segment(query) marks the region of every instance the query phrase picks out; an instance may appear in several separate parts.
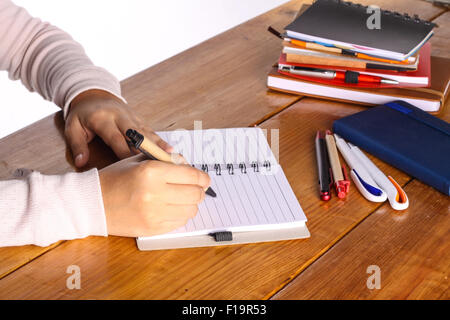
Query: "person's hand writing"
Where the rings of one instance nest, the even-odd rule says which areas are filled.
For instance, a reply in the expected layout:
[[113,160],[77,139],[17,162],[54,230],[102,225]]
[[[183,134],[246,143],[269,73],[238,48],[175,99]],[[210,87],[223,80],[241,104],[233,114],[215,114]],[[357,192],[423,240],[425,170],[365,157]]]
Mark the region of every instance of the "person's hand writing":
[[66,121],[65,126],[65,135],[72,152],[74,158],[74,162],[77,167],[81,167],[85,165],[89,158],[89,154],[88,143],[97,135],[109,146],[121,160],[132,155],[126,142],[125,135],[126,130],[132,128],[141,132],[147,137],[156,143],[167,152],[172,153],[174,149],[149,128],[144,126],[129,107],[119,99],[113,95],[105,91],[99,90],[90,90],[80,94],[72,101]]
[[107,224],[108,234],[112,235],[133,237],[157,235],[171,231],[186,224],[189,219],[194,217],[198,210],[197,205],[205,198],[205,190],[210,186],[210,178],[206,173],[187,165],[176,165],[160,161],[145,160],[144,155],[138,155],[115,163],[99,171],[100,180]]

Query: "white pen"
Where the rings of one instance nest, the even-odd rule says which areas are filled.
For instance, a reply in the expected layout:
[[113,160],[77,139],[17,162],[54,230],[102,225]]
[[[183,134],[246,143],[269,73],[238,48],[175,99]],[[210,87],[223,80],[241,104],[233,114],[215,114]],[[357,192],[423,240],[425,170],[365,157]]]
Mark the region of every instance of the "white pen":
[[405,192],[399,185],[391,176],[387,177],[358,147],[350,143],[348,143],[351,150],[356,156],[363,164],[371,176],[375,181],[387,194],[388,199],[390,204],[393,209],[398,210],[403,210],[409,207],[409,200]]
[[343,156],[347,163],[351,169],[350,174],[354,182],[358,189],[364,197],[370,201],[375,202],[383,202],[387,200],[387,195],[385,191],[378,186],[376,182],[372,178],[370,174],[358,158],[354,154],[345,140],[344,140],[336,134],[334,134],[336,142],[337,147]]

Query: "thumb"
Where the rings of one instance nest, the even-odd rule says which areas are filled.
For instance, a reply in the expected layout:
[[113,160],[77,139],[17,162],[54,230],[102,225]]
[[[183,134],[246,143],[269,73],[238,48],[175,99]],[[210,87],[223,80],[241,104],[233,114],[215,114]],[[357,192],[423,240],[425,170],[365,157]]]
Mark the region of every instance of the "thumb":
[[71,149],[73,156],[74,162],[76,167],[83,167],[87,162],[89,158],[88,139],[86,133],[78,119],[79,118],[72,118],[70,122],[66,124],[65,132],[66,138]]

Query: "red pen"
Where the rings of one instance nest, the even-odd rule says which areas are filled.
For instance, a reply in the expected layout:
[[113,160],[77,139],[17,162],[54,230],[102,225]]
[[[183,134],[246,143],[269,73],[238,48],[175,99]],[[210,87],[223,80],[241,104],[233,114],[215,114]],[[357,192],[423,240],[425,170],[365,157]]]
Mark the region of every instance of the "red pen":
[[359,72],[349,71],[338,71],[305,67],[293,66],[288,67],[284,66],[280,70],[291,73],[304,76],[321,78],[326,79],[338,79],[343,81],[347,83],[357,83],[362,82],[367,83],[390,84],[398,84],[398,81],[371,75],[361,74]]
[[360,82],[382,84],[398,84],[399,82],[395,80],[388,79],[376,76],[371,75],[361,74],[359,72],[349,71],[332,71],[336,74],[335,75],[334,79],[338,79],[342,80],[347,83],[358,83]]

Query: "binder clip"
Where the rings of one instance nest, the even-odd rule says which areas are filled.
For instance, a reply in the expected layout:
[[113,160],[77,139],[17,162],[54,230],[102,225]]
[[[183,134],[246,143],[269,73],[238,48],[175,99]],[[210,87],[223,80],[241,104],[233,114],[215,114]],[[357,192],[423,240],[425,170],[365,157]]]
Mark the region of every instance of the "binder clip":
[[228,241],[232,241],[233,239],[233,237],[232,232],[228,231],[223,231],[219,232],[216,232],[208,234],[214,238],[216,242]]

